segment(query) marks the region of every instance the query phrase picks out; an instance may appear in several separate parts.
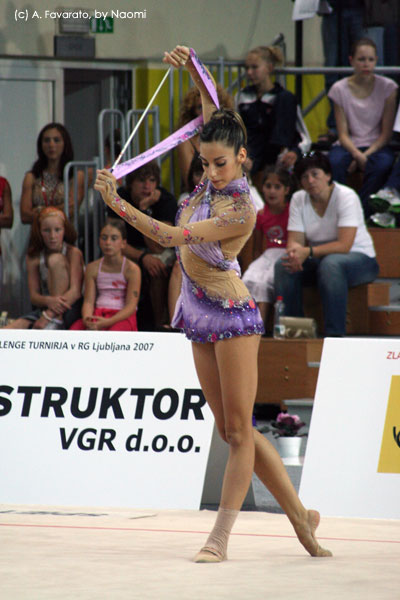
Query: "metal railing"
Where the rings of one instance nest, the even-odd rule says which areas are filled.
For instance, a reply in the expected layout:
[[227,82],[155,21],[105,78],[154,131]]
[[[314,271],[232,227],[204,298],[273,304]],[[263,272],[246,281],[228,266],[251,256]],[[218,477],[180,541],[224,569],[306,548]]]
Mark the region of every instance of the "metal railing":
[[[350,75],[354,73],[354,69],[351,67],[284,67],[282,68],[277,68],[275,71],[277,75],[296,75],[294,76],[303,75]],[[302,108],[302,114],[305,116],[310,113],[313,108],[326,96],[326,90],[324,89],[319,92],[310,102],[306,107]],[[374,72],[379,75],[385,74],[388,75],[400,75],[400,67],[386,66],[388,67],[381,66],[383,67],[375,67]]]
[[[119,109],[106,108],[99,112],[98,119],[98,144],[100,168],[112,165],[117,157],[116,155],[117,135],[119,132],[119,142],[122,148],[127,139],[125,116]],[[110,159],[111,165],[106,165],[105,149],[106,141],[108,141],[110,146]]]
[[[86,265],[90,261],[99,257],[100,251],[98,244],[99,233],[105,219],[106,209],[100,194],[93,189],[93,184],[97,169],[99,168],[99,160],[96,156],[92,161],[74,161],[68,162],[65,166],[63,175],[64,181],[64,211],[68,218],[70,217],[70,197],[72,189],[72,197],[73,215],[72,222],[78,235],[77,242],[83,253]],[[83,194],[80,199],[79,173],[83,173]]]
[[[142,125],[141,135],[136,135],[128,147],[126,155],[123,160],[127,160],[135,156],[148,149],[152,146],[160,142],[160,121],[159,106],[155,105],[152,109],[149,110],[146,116],[143,120]],[[126,129],[128,132],[132,131],[144,112],[145,109],[132,109],[127,112],[125,117]],[[143,137],[144,134],[144,148],[140,148],[140,143]],[[161,161],[158,157],[157,161],[160,167],[161,165]]]

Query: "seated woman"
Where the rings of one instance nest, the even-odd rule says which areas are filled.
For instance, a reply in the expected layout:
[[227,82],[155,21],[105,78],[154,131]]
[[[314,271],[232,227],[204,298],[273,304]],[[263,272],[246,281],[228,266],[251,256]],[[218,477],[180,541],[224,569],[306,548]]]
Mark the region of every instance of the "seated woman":
[[254,183],[261,192],[263,169],[268,165],[274,165],[281,154],[281,166],[285,168],[291,167],[297,159],[298,153],[297,145],[301,140],[296,128],[297,116],[297,104],[296,97],[290,92],[286,90],[278,83],[272,81],[272,76],[275,66],[282,62],[283,56],[279,48],[272,46],[268,47],[260,46],[248,52],[245,62],[246,71],[250,84],[239,92],[236,98],[236,107],[246,126],[248,137],[248,150],[251,175]]
[[364,172],[363,183],[359,192],[365,215],[369,217],[370,211],[368,205],[369,196],[384,186],[394,160],[393,151],[387,146],[392,134],[396,106],[397,84],[389,78],[373,74],[377,59],[376,44],[368,38],[362,38],[354,44],[350,58],[350,63],[354,70],[354,74],[335,83],[327,94],[334,104],[334,111],[339,139],[338,143],[332,147],[329,156],[332,167],[333,180],[344,184],[348,174],[358,169]]
[[294,193],[292,198],[289,211],[287,254],[275,264],[275,294],[284,298],[286,316],[303,316],[302,285],[317,284],[320,292],[324,318],[324,336],[344,336],[346,331],[346,313],[348,288],[373,281],[377,277],[379,269],[372,240],[366,228],[359,198],[351,188],[332,181],[331,167],[328,158],[321,153],[315,152],[299,160],[295,166],[295,174],[303,189]]
[[28,277],[28,286],[33,309],[30,313],[14,321],[5,328],[17,329],[68,329],[73,322],[79,317],[84,265],[82,253],[74,244],[77,236],[73,227],[62,210],[56,207],[50,206],[35,214],[31,234],[26,261]]
[[[32,223],[35,215],[44,206],[56,206],[64,210],[64,190],[63,173],[65,165],[73,159],[73,151],[71,139],[65,127],[59,123],[49,123],[40,131],[37,141],[37,151],[38,157],[30,171],[26,173],[23,181],[20,207],[21,221],[26,224]],[[81,202],[84,194],[84,174],[80,170],[77,175],[78,181],[78,206]],[[71,219],[74,212],[73,185],[71,186],[69,201],[69,215]]]

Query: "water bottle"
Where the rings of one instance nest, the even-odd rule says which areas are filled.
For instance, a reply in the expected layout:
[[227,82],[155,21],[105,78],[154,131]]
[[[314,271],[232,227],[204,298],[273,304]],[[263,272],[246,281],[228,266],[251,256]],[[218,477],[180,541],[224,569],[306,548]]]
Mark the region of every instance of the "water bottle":
[[278,296],[275,303],[274,308],[274,320],[273,333],[273,337],[277,339],[281,339],[285,337],[285,326],[279,322],[282,315],[284,317],[285,307],[282,296]]

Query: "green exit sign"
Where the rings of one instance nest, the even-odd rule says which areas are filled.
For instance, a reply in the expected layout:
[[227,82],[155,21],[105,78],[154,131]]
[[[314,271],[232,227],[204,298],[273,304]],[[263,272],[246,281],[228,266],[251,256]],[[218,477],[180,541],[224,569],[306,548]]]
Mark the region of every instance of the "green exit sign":
[[93,33],[113,33],[114,30],[113,23],[114,20],[113,17],[97,18],[92,17],[90,25],[90,31]]

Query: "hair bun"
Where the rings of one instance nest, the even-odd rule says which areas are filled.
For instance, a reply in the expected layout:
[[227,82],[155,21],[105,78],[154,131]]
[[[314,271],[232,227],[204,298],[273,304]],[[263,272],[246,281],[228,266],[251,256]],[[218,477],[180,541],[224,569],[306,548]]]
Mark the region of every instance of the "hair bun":
[[247,143],[247,135],[246,128],[240,115],[231,109],[219,109],[213,112],[210,119],[204,126],[200,134],[200,141],[205,143],[214,142],[221,142],[229,146],[233,146],[237,154],[241,147],[245,147]]

